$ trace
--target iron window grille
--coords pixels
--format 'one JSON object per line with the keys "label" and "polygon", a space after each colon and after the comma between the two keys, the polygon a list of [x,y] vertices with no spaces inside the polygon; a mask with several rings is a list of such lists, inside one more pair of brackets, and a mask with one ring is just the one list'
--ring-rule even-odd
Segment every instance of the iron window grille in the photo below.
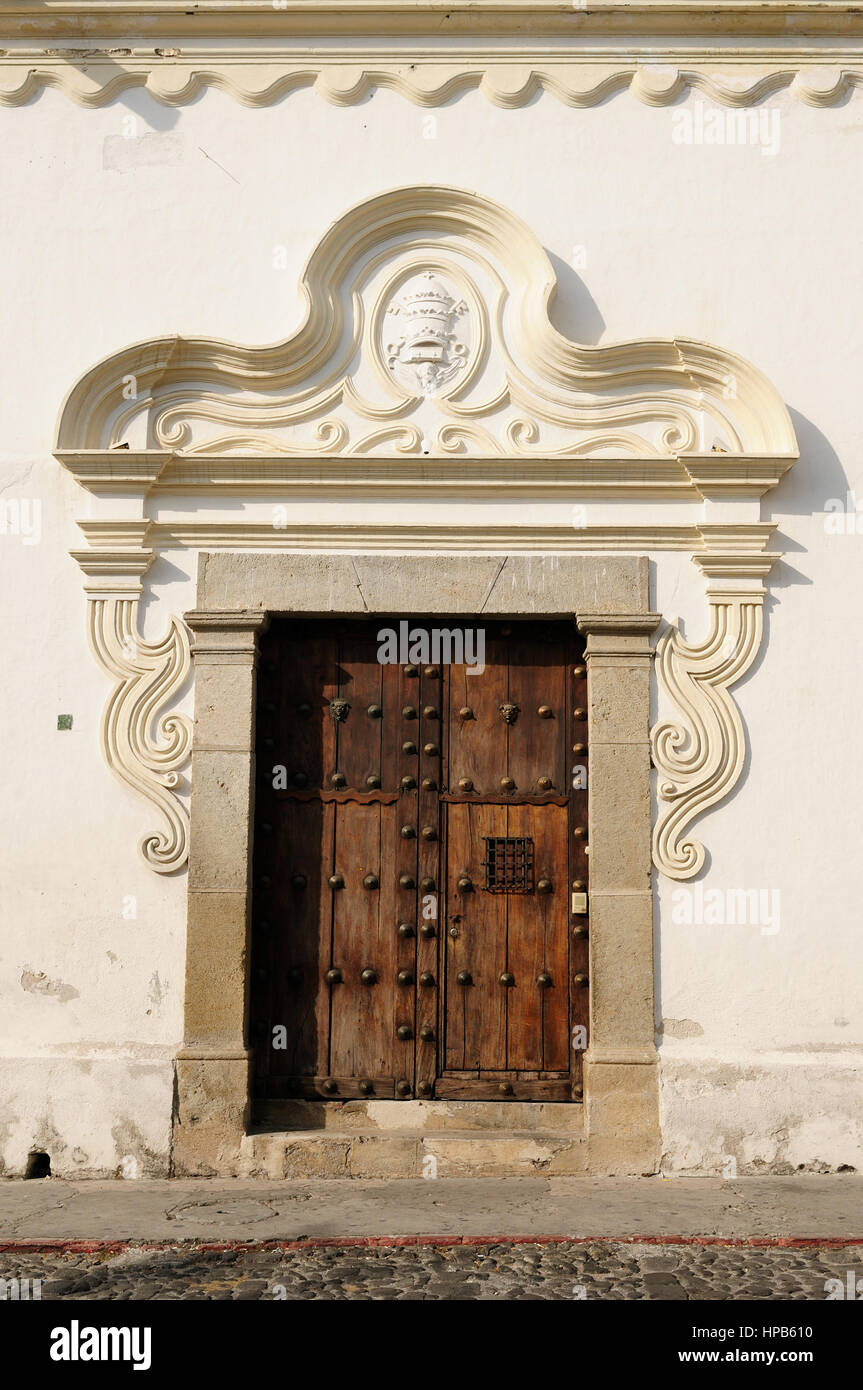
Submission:
{"label": "iron window grille", "polygon": [[530,837],[484,837],[486,849],[484,862],[486,891],[493,893],[531,893],[534,886],[534,844]]}

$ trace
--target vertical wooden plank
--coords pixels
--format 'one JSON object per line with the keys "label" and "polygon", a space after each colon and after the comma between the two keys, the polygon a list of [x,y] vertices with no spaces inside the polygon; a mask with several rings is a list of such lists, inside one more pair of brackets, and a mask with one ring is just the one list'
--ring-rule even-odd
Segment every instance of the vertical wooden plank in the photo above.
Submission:
{"label": "vertical wooden plank", "polygon": [[410,986],[398,986],[398,1022],[411,1027],[412,1037],[402,1045],[396,1040],[397,1071],[396,1082],[396,1098],[409,1099],[415,1094],[416,1076],[416,998],[417,944],[416,935],[419,894],[419,786],[422,775],[421,685],[420,668],[414,663],[396,668],[398,696],[391,735],[396,752],[399,789],[396,853],[398,884],[398,920],[394,925],[395,930],[401,922],[413,926],[414,936],[398,940],[399,969],[408,971],[412,978]]}
{"label": "vertical wooden plank", "polygon": [[[498,805],[448,805],[448,833],[447,1006],[446,1067],[478,1071],[506,1067],[506,992],[498,979],[506,968],[506,897],[484,892],[484,836],[505,835],[506,808]],[[473,892],[458,893],[458,879],[467,874],[475,884]],[[458,985],[457,977],[460,970],[469,970],[473,982],[467,986]],[[459,934],[454,938],[449,931],[453,926]]]}
{"label": "vertical wooden plank", "polygon": [[343,629],[339,647],[338,687],[340,696],[349,702],[350,711],[345,720],[335,725],[337,743],[335,772],[345,777],[345,786],[365,792],[371,789],[370,776],[380,781],[381,773],[383,717],[368,711],[382,710],[382,669],[377,660],[375,634],[367,624],[350,624]]}
{"label": "vertical wooden plank", "polygon": [[[392,1074],[393,1005],[394,990],[392,949],[382,929],[380,888],[364,888],[363,880],[370,873],[380,880],[382,839],[392,832],[394,807],[348,801],[336,804],[336,868],[345,880],[345,887],[334,894],[333,935],[333,962],[342,972],[342,982],[331,986],[332,1031],[330,1068],[332,1075],[362,1078]],[[363,984],[362,971],[371,968],[378,977],[373,985]]]}
{"label": "vertical wooden plank", "polygon": [[[520,625],[518,634],[512,641],[509,675],[509,700],[519,706],[520,712],[516,722],[509,728],[509,750],[508,773],[515,783],[514,794],[533,795],[549,791],[564,795],[567,789],[565,744],[566,728],[565,650],[563,642],[532,635]],[[550,785],[540,784],[546,778]]]}
{"label": "vertical wooden plank", "polygon": [[[507,728],[498,709],[508,698],[505,640],[492,636],[489,629],[486,638],[486,668],[482,674],[468,674],[469,667],[452,665],[449,669],[449,705],[447,738],[448,790],[455,794],[461,790],[459,783],[466,779],[472,783],[472,789],[478,796],[500,792],[500,779],[506,774]],[[471,715],[461,715],[461,709],[470,709]]]}
{"label": "vertical wooden plank", "polygon": [[372,1019],[376,1034],[375,1052],[365,1053],[365,1064],[368,1069],[374,1060],[375,1070],[366,1074],[395,1077],[401,1064],[398,1055],[400,1049],[407,1048],[410,1057],[411,1042],[399,1042],[396,1031],[405,1009],[409,1020],[413,1014],[414,985],[404,988],[397,983],[397,976],[401,967],[401,943],[397,931],[397,878],[394,872],[400,825],[397,802],[379,806],[379,869],[380,887],[376,895],[378,901],[376,957],[380,964],[378,984],[367,993],[374,994]]}
{"label": "vertical wooden plank", "polygon": [[[334,761],[336,734],[327,708],[329,700],[337,693],[337,636],[332,626],[322,631],[319,624],[281,624],[282,732],[291,750],[287,767],[290,787],[301,793],[321,788],[326,770]],[[300,1016],[307,1010],[311,1015],[309,1071],[300,1067],[298,1075],[318,1076],[329,1071],[331,1014],[330,989],[324,977],[332,962],[333,895],[328,880],[334,869],[335,833],[335,807],[319,803],[297,802],[296,817],[309,816],[309,831],[302,834],[302,849],[308,848],[309,862],[300,866],[297,855],[293,856],[317,900],[317,941],[309,947],[310,973],[304,972]],[[314,826],[318,826],[320,839],[315,843]]]}
{"label": "vertical wooden plank", "polygon": [[299,789],[321,787],[335,763],[335,731],[328,710],[328,702],[337,692],[337,649],[335,632],[304,624],[279,623],[270,630],[278,637],[280,669],[278,761],[286,766],[288,785]]}
{"label": "vertical wooden plank", "polygon": [[[534,890],[531,894],[510,893],[506,895],[507,923],[506,970],[513,975],[515,983],[504,991],[507,1005],[507,1067],[511,1070],[541,1070],[543,1066],[542,991],[536,980],[544,968],[545,936],[548,898]],[[564,808],[514,805],[507,808],[507,836],[530,837],[534,841],[535,877],[539,878],[546,868],[546,837],[543,832],[543,821],[550,811],[559,810],[562,816],[562,853],[566,853]],[[565,883],[557,882],[556,889],[558,895],[565,892]],[[563,928],[565,935],[566,921],[564,917]]]}
{"label": "vertical wooden plank", "polygon": [[319,802],[282,801],[278,806],[276,819],[277,849],[275,862],[279,894],[279,910],[273,925],[276,951],[272,962],[271,988],[278,1003],[271,1017],[271,1025],[283,1024],[287,1032],[287,1048],[273,1051],[273,1070],[280,1075],[314,1076],[327,1068],[327,1029],[318,1030],[319,1002],[328,1003],[320,981],[329,964],[330,893],[327,882],[321,883],[320,866],[325,837],[324,808]]}
{"label": "vertical wooden plank", "polygon": [[[421,669],[421,774],[418,792],[418,910],[416,922],[416,1085],[419,1096],[431,1096],[437,1074],[437,1061],[439,998],[441,986],[438,958],[441,900],[440,860],[442,828],[440,810],[440,790],[443,777],[443,741],[447,709],[447,667],[431,665]],[[424,1031],[432,1036],[423,1038]]]}
{"label": "vertical wooden plank", "polygon": [[[380,701],[383,713],[380,722],[380,774],[382,791],[398,791],[401,774],[400,765],[401,752],[398,734],[400,723],[400,712],[402,704],[402,671],[397,664],[379,665]],[[376,623],[372,634],[374,641],[373,654],[377,662],[377,638],[378,624]]]}
{"label": "vertical wooden plank", "polygon": [[[331,1071],[331,1053],[332,1003],[330,986],[326,982],[326,972],[333,963],[334,894],[328,879],[335,871],[336,837],[336,806],[330,803],[321,807],[321,841],[319,853],[317,878],[319,901],[319,931],[318,972],[313,982],[315,1030],[315,1070],[310,1074],[321,1076]],[[314,876],[310,874],[310,882],[315,882]]]}
{"label": "vertical wooden plank", "polygon": [[542,1049],[541,1069],[547,1071],[570,1070],[568,951],[569,896],[568,869],[568,815],[566,807],[550,805],[534,808],[535,848],[538,877],[547,877],[554,887],[550,894],[537,895],[538,933],[542,957],[542,970],[552,978],[551,986],[540,990]]}
{"label": "vertical wooden plank", "polygon": [[446,913],[443,949],[445,961],[443,1034],[441,1056],[444,1068],[460,1070],[466,1067],[465,1035],[467,1012],[466,987],[459,985],[457,977],[460,971],[469,970],[469,952],[464,934],[468,895],[458,892],[458,878],[467,873],[470,860],[468,806],[451,804],[446,807]]}
{"label": "vertical wooden plank", "polygon": [[[385,839],[382,880],[391,896],[387,926],[395,954],[393,977],[388,986],[395,994],[394,1007],[393,1071],[396,1099],[408,1099],[414,1091],[416,962],[417,839],[401,836],[402,827],[407,826],[416,831],[417,809],[416,777],[420,756],[402,752],[402,707],[417,700],[417,677],[407,677],[400,665],[390,664],[382,668],[384,717],[382,766],[384,773],[384,788],[398,791],[391,834]],[[401,971],[408,971],[414,980],[410,986],[398,986],[397,979]],[[398,1038],[399,1027],[409,1027],[411,1036],[405,1039]],[[413,930],[413,936],[405,936],[399,929],[404,926]],[[410,785],[402,785],[402,777],[411,779]]]}

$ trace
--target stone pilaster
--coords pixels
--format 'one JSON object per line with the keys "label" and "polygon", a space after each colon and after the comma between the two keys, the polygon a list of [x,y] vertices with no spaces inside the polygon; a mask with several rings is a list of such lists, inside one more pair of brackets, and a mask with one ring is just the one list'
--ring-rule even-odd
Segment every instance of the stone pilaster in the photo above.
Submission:
{"label": "stone pilaster", "polygon": [[653,906],[651,886],[650,721],[650,635],[660,619],[658,614],[579,614],[578,626],[587,636],[589,727],[590,922],[590,961],[591,1021],[589,1047],[584,1059],[586,1120],[592,1172],[656,1171],[660,1148],[657,1060],[654,1040],[653,947]]}
{"label": "stone pilaster", "polygon": [[185,618],[194,635],[192,651],[195,671],[195,721],[193,738],[184,1045],[176,1060],[177,1102],[173,1158],[175,1174],[199,1174],[229,1171],[247,1124],[250,1090],[250,1052],[247,1046],[251,895],[252,831],[254,808],[255,675],[258,636],[267,626],[265,612],[191,612]]}

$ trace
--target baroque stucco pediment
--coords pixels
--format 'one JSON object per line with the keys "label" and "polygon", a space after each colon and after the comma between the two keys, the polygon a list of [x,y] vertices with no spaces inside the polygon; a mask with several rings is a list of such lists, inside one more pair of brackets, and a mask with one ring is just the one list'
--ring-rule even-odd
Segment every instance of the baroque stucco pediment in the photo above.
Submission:
{"label": "baroque stucco pediment", "polygon": [[[570,342],[556,330],[548,315],[557,284],[550,260],[532,232],[508,210],[475,194],[444,187],[408,187],[368,200],[338,219],[314,250],[301,279],[305,318],[291,338],[267,347],[247,347],[207,338],[166,337],[128,347],[95,366],[74,388],[61,412],[57,451],[75,470],[76,456],[91,450],[128,449],[133,456],[163,452],[192,458],[246,455],[290,458],[344,455],[678,458],[689,454],[793,456],[794,438],[785,407],[766,379],[747,361],[727,351],[693,339],[640,340],[593,347]],[[449,344],[407,342],[419,322],[450,337]],[[423,300],[422,282],[438,289]]]}
{"label": "baroque stucco pediment", "polygon": [[[761,372],[735,353],[690,338],[644,339],[593,347],[572,342],[556,331],[549,314],[557,283],[548,256],[532,232],[514,214],[475,193],[439,186],[402,188],[371,198],[335,221],[313,252],[301,279],[304,317],[295,334],[271,346],[249,347],[206,338],[164,337],[122,349],[92,368],[75,384],[61,411],[55,454],[93,496],[91,517],[79,523],[89,546],[73,553],[86,574],[91,646],[115,686],[103,717],[102,747],[110,767],[160,808],[169,829],[141,841],[145,861],[164,873],[185,863],[188,819],[177,789],[189,754],[190,730],[184,716],[164,712],[188,671],[188,632],[175,615],[163,642],[147,643],[138,634],[138,605],[144,575],[159,545],[236,549],[489,551],[497,553],[612,550],[636,553],[687,548],[706,579],[711,624],[703,642],[689,643],[673,622],[656,648],[659,687],[675,714],[653,728],[652,743],[660,807],[654,830],[654,862],[669,877],[690,878],[704,866],[705,849],[688,835],[692,822],[731,791],[742,770],[746,738],[729,689],[751,666],[761,645],[764,580],[778,555],[768,547],[775,525],[760,520],[760,498],[793,463],[798,450],[785,404]],[[549,525],[510,513],[503,523],[450,507],[443,527],[418,509],[416,522],[374,523],[344,517],[286,525],[248,515],[250,501],[310,495],[322,503],[346,493],[356,496],[597,499],[612,495],[628,504],[619,521],[574,524],[566,504]],[[172,515],[169,501],[179,493],[184,504]],[[675,503],[692,503],[682,523]],[[218,500],[219,521],[205,504]]]}

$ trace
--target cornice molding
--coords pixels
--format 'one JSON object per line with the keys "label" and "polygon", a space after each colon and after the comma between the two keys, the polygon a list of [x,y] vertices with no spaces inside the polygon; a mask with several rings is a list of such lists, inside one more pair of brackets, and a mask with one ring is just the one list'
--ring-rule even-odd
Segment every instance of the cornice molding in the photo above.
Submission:
{"label": "cornice molding", "polygon": [[[291,28],[297,15],[402,14],[450,15],[454,18],[511,14],[542,21],[572,12],[571,0],[279,0],[276,6],[272,0],[195,0],[191,10],[188,0],[4,0],[2,11],[3,24],[22,20],[29,29],[38,23],[66,22],[92,28],[95,20],[104,21],[113,16],[127,24],[192,18],[205,30],[228,21],[242,25],[242,32],[257,32],[262,28]],[[762,29],[773,19],[785,28],[793,16],[803,16],[809,29],[817,18],[831,24],[859,15],[859,4],[851,0],[591,0],[590,7],[578,7],[577,22],[590,26],[616,15],[631,25],[660,16],[704,16],[715,25],[716,19],[755,18]]]}
{"label": "cornice molding", "polygon": [[582,633],[589,636],[648,638],[655,630],[661,620],[661,613],[594,613],[580,612],[577,616],[577,626]]}
{"label": "cornice molding", "polygon": [[582,495],[590,497],[671,498],[694,501],[733,497],[757,499],[777,484],[795,461],[795,455],[737,455],[629,457],[532,457],[528,473],[522,456],[471,456],[468,465],[463,454],[452,458],[376,455],[357,457],[324,456],[320,459],[235,455],[199,457],[162,451],[90,450],[56,450],[56,455],[81,486],[97,495],[163,496],[205,491],[215,495],[299,496],[345,493],[367,496],[403,494],[406,488],[442,496],[487,495]]}
{"label": "cornice molding", "polygon": [[509,33],[528,32],[620,36],[622,42],[679,32],[707,35],[714,43],[722,35],[790,36],[854,35],[860,8],[849,0],[597,0],[574,4],[572,0],[412,0],[265,0],[135,0],[88,0],[75,4],[61,0],[6,0],[0,13],[0,37],[67,37],[171,35],[200,39],[220,36],[270,38],[301,33],[388,33],[414,31]]}
{"label": "cornice molding", "polygon": [[[455,552],[555,552],[564,553],[685,551],[704,574],[730,580],[742,574],[748,583],[759,565],[767,575],[776,555],[765,550],[778,524],[773,521],[710,527],[700,523],[634,522],[584,526],[474,522],[461,518],[438,527],[429,523],[344,523],[329,525],[306,522],[276,527],[271,522],[247,520],[241,517],[210,521],[192,517],[146,523],[147,546],[134,554],[140,523],[90,520],[77,522],[90,548],[71,552],[87,576],[134,576],[144,575],[157,551],[176,548],[281,552],[307,550],[337,553],[356,550],[437,550]],[[129,538],[126,547],[111,548],[124,533]],[[91,583],[86,591],[102,592]],[[141,592],[139,581],[130,591]]]}
{"label": "cornice molding", "polygon": [[478,42],[432,43],[425,38],[414,47],[397,46],[389,34],[371,47],[350,39],[289,44],[261,51],[189,46],[181,48],[10,48],[0,56],[0,106],[17,107],[32,102],[44,89],[55,89],[83,108],[102,108],[130,90],[142,88],[160,104],[176,108],[196,101],[211,88],[222,91],[244,106],[264,109],[309,86],[330,103],[344,108],[362,104],[378,90],[393,91],[418,107],[434,108],[476,89],[494,105],[509,110],[521,108],[543,93],[572,108],[590,108],[626,92],[650,107],[669,107],[693,92],[713,104],[733,110],[752,107],[786,91],[810,107],[834,107],[863,87],[863,49],[851,45],[822,51],[817,48],[723,51],[721,47],[694,50],[687,45],[649,46],[638,56],[631,41],[619,53],[613,45],[592,53],[565,40],[537,45],[535,38],[499,40],[493,48]]}
{"label": "cornice molding", "polygon": [[474,89],[503,109],[520,108],[543,92],[572,107],[590,107],[627,92],[649,106],[669,106],[692,91],[725,108],[746,108],[787,90],[814,108],[838,104],[863,85],[863,45],[859,4],[838,0],[488,0],[204,0],[154,0],[141,4],[94,0],[76,5],[57,0],[12,1],[0,9],[0,106],[23,106],[49,87],[87,108],[103,107],[128,90],[143,88],[165,106],[184,106],[214,87],[250,107],[265,107],[308,87],[339,107],[362,104],[377,90],[393,90],[419,107],[436,107]]}
{"label": "cornice molding", "polygon": [[[271,524],[237,521],[207,522],[177,520],[153,523],[152,542],[163,549],[197,547],[208,550],[233,549],[275,552],[312,550],[333,553],[357,551],[424,551],[490,553],[569,553],[678,551],[690,554],[701,542],[699,525],[634,522],[573,528],[567,525],[471,523],[466,521],[442,524],[366,523],[351,522],[334,525],[300,522],[275,529]],[[776,524],[764,523],[765,530],[772,533]],[[696,553],[692,557],[697,563],[701,557]]]}

